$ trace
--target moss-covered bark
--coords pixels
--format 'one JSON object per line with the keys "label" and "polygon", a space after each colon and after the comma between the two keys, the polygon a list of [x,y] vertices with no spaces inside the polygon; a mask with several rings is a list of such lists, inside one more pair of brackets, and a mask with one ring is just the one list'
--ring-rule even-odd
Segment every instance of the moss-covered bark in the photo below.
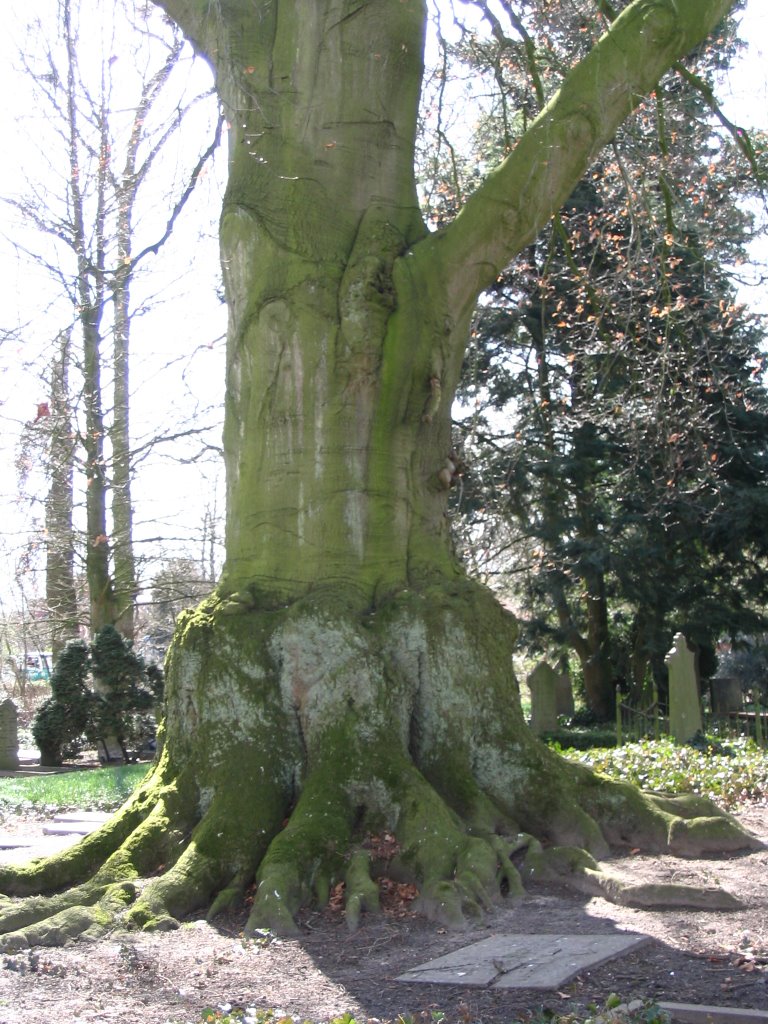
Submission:
{"label": "moss-covered bark", "polygon": [[[602,872],[593,858],[606,856],[611,843],[686,854],[751,847],[755,841],[707,803],[652,798],[562,761],[535,740],[523,724],[510,660],[515,624],[486,591],[458,577],[453,582],[410,587],[371,604],[354,588],[324,588],[282,607],[232,611],[229,601],[216,596],[181,621],[168,666],[168,721],[162,760],[134,798],[110,824],[58,858],[0,870],[0,885],[10,896],[49,893],[41,898],[8,901],[0,910],[6,949],[60,941],[72,934],[98,935],[116,924],[146,928],[173,928],[178,917],[205,908],[215,915],[239,900],[255,880],[257,886],[248,928],[269,927],[289,933],[302,904],[325,901],[336,882],[345,881],[350,925],[378,907],[376,875],[383,872],[417,882],[423,911],[451,926],[478,915],[502,895],[519,893],[525,877],[554,877],[620,901],[654,905],[702,900],[702,893],[678,887],[628,887]],[[397,838],[387,864],[375,861],[368,839],[385,831]],[[521,877],[511,858],[525,848]]]}
{"label": "moss-covered bark", "polygon": [[[636,0],[455,222],[440,234],[428,236],[417,209],[413,162],[426,4],[421,0],[305,0],[161,0],[213,64],[230,127],[230,175],[221,221],[222,258],[230,314],[225,431],[228,497],[226,566],[214,596],[180,620],[168,660],[164,756],[138,795],[108,827],[53,861],[0,871],[0,888],[9,895],[43,894],[0,909],[7,947],[103,930],[115,922],[145,928],[170,928],[180,916],[202,908],[217,914],[257,883],[249,925],[291,930],[303,902],[324,900],[335,882],[345,880],[350,925],[377,906],[377,872],[415,879],[425,912],[456,925],[523,884],[511,857],[524,851],[523,874],[550,872],[624,900],[641,897],[600,872],[595,863],[615,842],[683,853],[751,847],[753,839],[716,811],[647,797],[568,765],[532,738],[524,723],[511,664],[516,625],[487,591],[463,577],[451,554],[444,512],[457,460],[451,451],[450,412],[475,296],[572,188],[594,149],[610,136],[640,89],[700,38],[729,5],[725,0]],[[369,837],[385,830],[396,839],[385,864],[370,855]],[[654,891],[645,898],[682,898]]]}

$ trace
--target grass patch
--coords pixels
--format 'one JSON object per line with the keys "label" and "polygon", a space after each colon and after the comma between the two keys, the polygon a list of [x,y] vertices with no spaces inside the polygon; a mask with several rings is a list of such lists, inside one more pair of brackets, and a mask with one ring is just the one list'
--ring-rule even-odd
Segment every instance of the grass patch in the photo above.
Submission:
{"label": "grass patch", "polygon": [[676,745],[670,740],[645,740],[610,749],[593,749],[581,751],[557,747],[559,753],[570,760],[578,762],[614,779],[632,783],[644,789],[671,794],[692,793],[708,796],[725,809],[731,809],[742,803],[768,798],[768,752],[761,750],[751,739],[737,738],[725,744],[720,742],[707,746]]}
{"label": "grass patch", "polygon": [[117,809],[130,795],[149,770],[147,764],[130,764],[44,776],[20,778],[0,778],[0,814],[37,812],[44,813],[75,809],[107,811]]}

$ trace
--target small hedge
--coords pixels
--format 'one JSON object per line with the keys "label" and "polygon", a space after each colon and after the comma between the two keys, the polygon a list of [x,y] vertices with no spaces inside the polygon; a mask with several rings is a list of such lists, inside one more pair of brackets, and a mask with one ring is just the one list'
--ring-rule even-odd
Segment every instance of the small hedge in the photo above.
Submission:
{"label": "small hedge", "polygon": [[550,745],[564,748],[580,750],[588,750],[592,748],[608,748],[616,746],[616,735],[613,729],[592,727],[590,728],[568,728],[543,734],[542,739]]}

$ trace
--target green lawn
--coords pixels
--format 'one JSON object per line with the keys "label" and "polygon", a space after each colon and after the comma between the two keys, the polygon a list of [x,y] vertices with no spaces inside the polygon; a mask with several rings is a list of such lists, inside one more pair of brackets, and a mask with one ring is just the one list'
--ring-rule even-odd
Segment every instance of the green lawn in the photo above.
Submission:
{"label": "green lawn", "polygon": [[112,810],[118,808],[131,793],[148,771],[148,765],[144,764],[124,765],[35,777],[15,778],[0,778],[0,814],[35,812],[53,812],[72,809],[89,810]]}

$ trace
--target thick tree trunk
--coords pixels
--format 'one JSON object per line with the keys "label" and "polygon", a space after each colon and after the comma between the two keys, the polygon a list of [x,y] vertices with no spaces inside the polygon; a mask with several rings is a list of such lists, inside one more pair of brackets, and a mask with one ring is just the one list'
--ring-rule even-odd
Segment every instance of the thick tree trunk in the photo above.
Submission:
{"label": "thick tree trunk", "polygon": [[607,600],[604,580],[601,574],[593,574],[589,580],[585,581],[587,588],[585,599],[587,619],[586,656],[582,661],[585,694],[588,706],[599,719],[606,720],[613,715],[615,707],[614,684],[610,654],[610,636]]}
{"label": "thick tree trunk", "polygon": [[[463,576],[451,554],[444,510],[451,481],[450,412],[476,287],[494,277],[494,261],[532,235],[516,213],[480,248],[475,228],[488,220],[484,207],[441,236],[427,237],[419,214],[412,171],[425,10],[422,0],[280,2],[167,0],[165,7],[213,60],[230,129],[230,175],[221,223],[222,258],[230,312],[225,433],[228,497],[225,568],[217,591],[200,608],[181,617],[167,662],[165,751],[155,771],[119,816],[66,857],[0,873],[5,892],[59,892],[46,901],[24,901],[0,914],[6,947],[104,930],[118,915],[140,927],[171,927],[177,917],[203,905],[218,914],[256,882],[249,929],[261,924],[291,931],[298,908],[309,899],[325,900],[332,882],[345,880],[349,923],[378,907],[377,873],[416,879],[425,911],[454,925],[522,885],[509,853],[526,847],[526,873],[567,875],[578,886],[626,901],[691,898],[676,887],[629,890],[599,871],[593,859],[614,842],[685,852],[751,846],[753,839],[702,801],[663,801],[604,781],[559,759],[531,736],[523,721],[510,660],[516,625],[489,593]],[[544,178],[511,164],[517,211],[535,189],[537,217],[580,175],[584,157],[560,179],[553,160]],[[624,111],[636,81],[622,71],[606,105]],[[397,839],[386,862],[371,853],[370,838],[386,827]],[[668,46],[665,19],[648,37],[656,61]],[[557,104],[543,118],[547,146],[559,136]],[[503,171],[486,194],[499,221],[498,190],[511,184]],[[164,871],[144,886],[135,881],[162,865]],[[570,135],[588,153],[596,141]]]}
{"label": "thick tree trunk", "polygon": [[[224,589],[259,591],[294,599],[322,581],[359,586],[370,595],[406,583],[410,561],[444,510],[445,490],[436,485],[437,474],[450,450],[447,397],[430,421],[422,423],[433,377],[451,395],[455,365],[453,330],[465,328],[451,323],[438,291],[431,309],[424,292],[434,284],[423,265],[417,275],[403,256],[424,234],[412,175],[413,135],[421,72],[421,15],[417,6],[367,5],[346,21],[338,4],[322,4],[310,18],[301,5],[275,23],[268,81],[259,82],[258,71],[227,88],[225,106],[239,111],[230,131],[230,177],[222,219],[222,259],[231,315],[225,429],[228,493]],[[319,64],[311,69],[294,68],[293,39],[300,51],[319,53]],[[389,36],[388,54],[375,54],[368,40]],[[389,24],[393,10],[401,25]]]}

